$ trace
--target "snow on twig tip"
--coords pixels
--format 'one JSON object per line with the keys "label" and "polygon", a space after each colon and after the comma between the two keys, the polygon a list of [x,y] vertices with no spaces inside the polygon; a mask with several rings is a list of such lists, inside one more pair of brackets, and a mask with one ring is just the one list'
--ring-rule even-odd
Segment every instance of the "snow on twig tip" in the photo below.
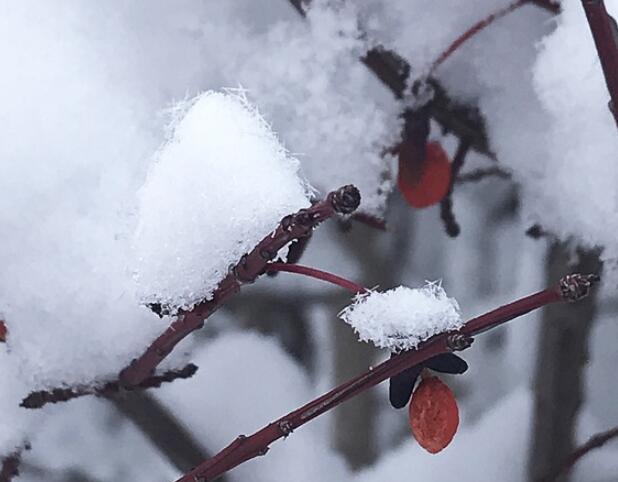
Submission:
{"label": "snow on twig tip", "polygon": [[448,297],[443,288],[437,283],[428,283],[420,288],[412,288],[401,286],[384,292],[374,291],[356,296],[353,303],[344,309],[339,315],[342,320],[351,325],[358,334],[361,341],[370,341],[380,348],[387,348],[394,352],[398,352],[416,348],[423,341],[437,334],[461,328],[463,325],[457,301],[453,298]]}

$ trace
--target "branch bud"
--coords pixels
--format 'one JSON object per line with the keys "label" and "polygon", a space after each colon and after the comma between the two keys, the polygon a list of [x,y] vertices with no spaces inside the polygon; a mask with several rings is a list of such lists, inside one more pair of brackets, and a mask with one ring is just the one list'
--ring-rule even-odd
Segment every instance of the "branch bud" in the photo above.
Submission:
{"label": "branch bud", "polygon": [[563,299],[570,302],[576,302],[588,296],[591,287],[596,283],[600,281],[600,277],[596,274],[590,274],[586,275],[578,274],[572,274],[564,276],[560,281],[559,284],[560,293]]}
{"label": "branch bud", "polygon": [[346,185],[329,195],[330,201],[335,212],[342,214],[349,214],[355,211],[358,207],[360,203],[361,197],[359,190],[353,185]]}

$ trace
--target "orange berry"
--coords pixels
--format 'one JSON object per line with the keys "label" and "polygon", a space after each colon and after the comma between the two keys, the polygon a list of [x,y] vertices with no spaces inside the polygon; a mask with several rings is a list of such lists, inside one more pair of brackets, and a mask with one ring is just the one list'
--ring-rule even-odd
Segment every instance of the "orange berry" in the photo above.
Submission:
{"label": "orange berry", "polygon": [[420,166],[416,166],[407,157],[405,148],[399,151],[399,167],[397,183],[400,191],[409,204],[417,208],[424,208],[440,202],[448,192],[451,180],[451,165],[447,154],[438,142],[430,142],[426,144],[425,158]]}
{"label": "orange berry", "polygon": [[440,452],[451,442],[457,430],[459,423],[459,416],[457,403],[454,395],[448,386],[436,377],[427,377],[422,380],[413,395],[409,407],[409,419],[413,434],[418,442],[424,449],[433,454]]}

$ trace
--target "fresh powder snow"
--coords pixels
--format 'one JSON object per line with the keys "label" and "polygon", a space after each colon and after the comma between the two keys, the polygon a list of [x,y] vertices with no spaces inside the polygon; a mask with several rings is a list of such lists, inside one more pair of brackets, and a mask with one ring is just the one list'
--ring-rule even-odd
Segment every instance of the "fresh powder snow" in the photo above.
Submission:
{"label": "fresh powder snow", "polygon": [[434,283],[428,283],[419,289],[402,286],[383,292],[375,291],[357,295],[353,303],[344,309],[339,316],[357,332],[361,341],[370,341],[379,348],[387,348],[394,352],[398,352],[416,348],[423,341],[437,334],[460,328],[463,324],[456,299],[448,297],[441,285]]}
{"label": "fresh powder snow", "polygon": [[139,194],[139,222],[133,244],[137,260],[136,276],[144,302],[159,303],[174,308],[189,308],[195,303],[211,297],[215,288],[233,266],[263,238],[275,229],[282,217],[309,205],[307,186],[299,176],[299,164],[282,146],[273,132],[254,107],[250,106],[242,94],[224,93],[208,91],[178,107],[172,136],[161,149],[144,185]]}

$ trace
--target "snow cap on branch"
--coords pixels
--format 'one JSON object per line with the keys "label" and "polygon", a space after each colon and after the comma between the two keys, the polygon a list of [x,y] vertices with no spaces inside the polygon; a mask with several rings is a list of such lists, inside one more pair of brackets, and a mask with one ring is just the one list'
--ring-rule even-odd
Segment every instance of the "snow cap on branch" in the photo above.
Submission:
{"label": "snow cap on branch", "polygon": [[398,352],[416,348],[423,341],[437,334],[458,329],[463,325],[457,301],[453,298],[448,297],[443,288],[437,283],[428,283],[424,286],[416,289],[402,286],[383,292],[375,291],[357,295],[353,303],[344,309],[339,315],[345,322],[351,325],[358,334],[361,341],[370,341],[380,348],[387,348],[394,352]]}
{"label": "snow cap on branch", "polygon": [[145,302],[158,303],[175,308],[190,308],[194,303],[211,297],[214,289],[235,263],[275,227],[283,216],[308,206],[308,187],[298,175],[298,161],[290,157],[268,125],[242,94],[222,93],[208,91],[178,107],[179,117],[171,127],[172,136],[160,150],[157,159],[139,195],[139,223],[134,241],[137,258],[137,279]]}

